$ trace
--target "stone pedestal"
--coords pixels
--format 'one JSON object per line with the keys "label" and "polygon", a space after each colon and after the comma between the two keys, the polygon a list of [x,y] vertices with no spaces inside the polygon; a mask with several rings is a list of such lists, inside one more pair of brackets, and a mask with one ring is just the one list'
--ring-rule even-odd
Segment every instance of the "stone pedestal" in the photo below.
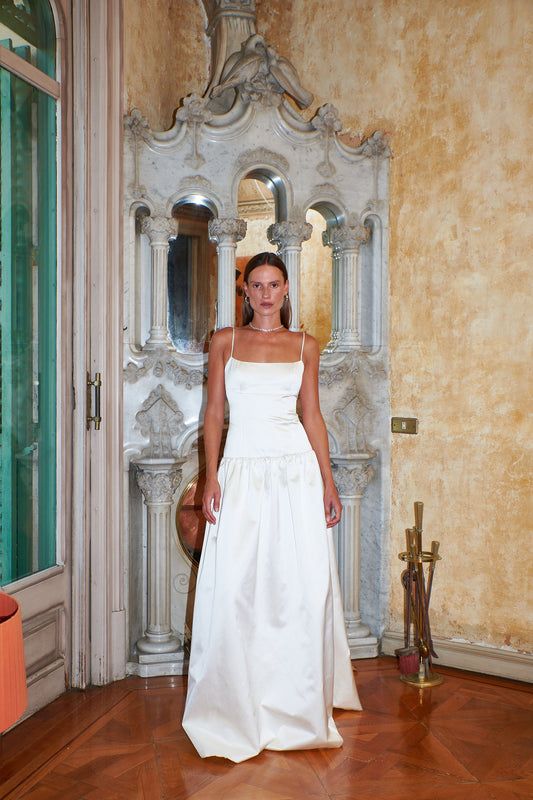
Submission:
{"label": "stone pedestal", "polygon": [[300,330],[300,278],[302,243],[310,239],[312,232],[312,224],[305,222],[292,222],[288,221],[274,224],[268,227],[267,235],[270,242],[278,246],[279,253],[287,268],[289,284],[289,294],[292,310],[292,317],[290,329],[296,331]]}
{"label": "stone pedestal", "polygon": [[150,238],[151,252],[151,324],[149,338],[142,349],[147,350],[170,349],[172,346],[168,329],[168,252],[169,248],[168,241],[171,236],[176,233],[176,225],[175,220],[161,216],[148,216],[143,219],[142,230]]}
{"label": "stone pedestal", "polygon": [[336,543],[337,559],[348,641],[352,658],[362,658],[375,657],[378,653],[378,639],[370,634],[370,629],[362,622],[359,609],[360,573],[360,504],[366,487],[374,475],[373,467],[368,463],[371,455],[364,454],[336,455],[332,456],[334,478],[343,507],[342,517],[337,529],[337,539]]}
{"label": "stone pedestal", "polygon": [[145,677],[161,675],[183,674],[183,647],[181,641],[173,632],[171,626],[171,594],[170,513],[174,494],[181,481],[181,463],[175,459],[160,459],[146,458],[131,462],[148,511],[147,540],[147,624],[144,634],[136,643],[137,661],[128,663],[128,672]]}
{"label": "stone pedestal", "polygon": [[236,248],[237,242],[243,239],[246,234],[247,225],[245,220],[226,218],[224,219],[214,219],[209,222],[209,238],[217,244],[218,266],[217,313],[216,329],[235,325],[235,292]]}

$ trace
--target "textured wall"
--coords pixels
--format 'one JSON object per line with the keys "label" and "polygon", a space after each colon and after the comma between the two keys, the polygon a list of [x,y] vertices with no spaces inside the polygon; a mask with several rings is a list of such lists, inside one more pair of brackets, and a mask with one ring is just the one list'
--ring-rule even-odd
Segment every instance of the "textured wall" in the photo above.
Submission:
{"label": "textured wall", "polygon": [[284,3],[259,2],[258,23],[280,50],[291,57],[319,104],[329,100],[337,106],[346,126],[356,137],[380,128],[390,133],[393,151],[391,197],[390,303],[391,397],[393,414],[419,417],[419,436],[393,438],[392,461],[391,604],[389,627],[401,631],[402,601],[396,552],[403,548],[403,529],[413,522],[412,501],[425,501],[427,534],[442,541],[443,560],[438,566],[433,603],[434,633],[533,651],[531,608],[531,485],[531,438],[526,432],[532,338],[527,293],[533,237],[532,209],[526,207],[533,182],[531,147],[533,110],[531,99],[533,65],[527,39],[533,18],[531,0],[446,0],[337,0],[328,4],[314,0],[294,0],[285,12]]}
{"label": "textured wall", "polygon": [[166,130],[172,125],[173,113],[183,96],[192,92],[204,93],[208,66],[207,38],[205,32],[206,21],[201,0],[123,0],[124,14],[124,61],[125,107],[128,111],[135,107],[140,108],[154,130]]}
{"label": "textured wall", "polygon": [[[533,22],[533,4],[528,0],[340,0],[319,0],[258,0],[258,29],[296,65],[305,86],[314,91],[316,104],[334,102],[348,131],[356,139],[379,128],[389,133],[394,154],[391,177],[390,342],[392,413],[419,417],[421,430],[417,437],[395,436],[392,451],[391,601],[389,626],[400,631],[402,607],[396,552],[403,548],[405,527],[413,523],[412,501],[425,501],[427,537],[440,538],[443,560],[438,566],[432,603],[434,634],[533,651],[530,564],[531,536],[531,437],[526,432],[532,335],[528,319],[527,292],[533,236],[532,207],[526,207],[533,183],[533,161],[531,157],[533,65],[526,32]],[[207,64],[203,44],[191,62],[189,49],[201,37],[202,11],[189,0],[172,5],[175,54],[174,79],[176,94],[167,89],[168,73],[147,79],[152,63],[140,61],[135,72],[129,40],[143,40],[148,54],[146,23],[131,31],[132,17],[126,23],[126,83],[128,95],[146,113],[169,117],[176,96],[206,86]],[[152,51],[162,26],[152,23]],[[185,17],[193,22],[194,35],[181,27]],[[168,15],[171,3],[152,3]],[[137,79],[140,67],[146,78],[141,87]]]}

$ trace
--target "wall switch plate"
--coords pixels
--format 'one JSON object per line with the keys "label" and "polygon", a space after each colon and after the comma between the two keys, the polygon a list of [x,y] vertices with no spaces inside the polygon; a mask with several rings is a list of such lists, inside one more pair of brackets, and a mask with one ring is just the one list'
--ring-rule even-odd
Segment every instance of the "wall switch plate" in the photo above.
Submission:
{"label": "wall switch plate", "polygon": [[395,433],[418,434],[418,419],[414,418],[396,417],[391,417],[391,431]]}

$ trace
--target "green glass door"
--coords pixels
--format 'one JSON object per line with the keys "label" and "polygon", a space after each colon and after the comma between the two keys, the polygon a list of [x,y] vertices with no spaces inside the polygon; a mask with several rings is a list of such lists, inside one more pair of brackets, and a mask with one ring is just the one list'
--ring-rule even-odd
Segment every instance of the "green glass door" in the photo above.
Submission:
{"label": "green glass door", "polygon": [[[56,165],[56,100],[12,73],[0,68],[0,343],[1,354],[0,373],[0,585],[53,565],[56,560],[56,252],[57,226]],[[13,47],[9,39],[0,42],[26,60],[30,59],[30,47]]]}

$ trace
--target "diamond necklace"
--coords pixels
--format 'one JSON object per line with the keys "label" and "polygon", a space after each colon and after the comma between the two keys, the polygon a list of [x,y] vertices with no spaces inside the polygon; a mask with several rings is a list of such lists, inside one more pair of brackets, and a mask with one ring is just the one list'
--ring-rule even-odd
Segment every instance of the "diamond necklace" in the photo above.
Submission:
{"label": "diamond necklace", "polygon": [[250,321],[248,325],[253,329],[257,331],[264,332],[273,332],[279,330],[285,326],[283,324],[279,326],[272,328],[262,328],[254,326]]}

